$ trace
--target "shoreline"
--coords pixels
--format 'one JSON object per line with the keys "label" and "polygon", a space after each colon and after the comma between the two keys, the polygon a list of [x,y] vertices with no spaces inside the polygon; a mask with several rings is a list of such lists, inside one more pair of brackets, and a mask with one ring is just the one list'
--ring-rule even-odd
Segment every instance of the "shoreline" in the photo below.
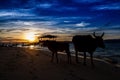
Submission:
{"label": "shoreline", "polygon": [[[120,58],[120,55],[94,55],[94,59],[97,60],[105,62],[116,66],[116,67],[120,67],[120,61],[116,59],[115,58],[115,57]],[[36,49],[34,48],[33,50],[41,50],[51,52],[46,48],[41,48],[43,47],[37,49],[36,47]],[[75,57],[75,51],[72,51],[71,49],[71,56]],[[83,58],[83,55],[81,51],[78,57]],[[58,52],[59,54],[66,55],[66,53],[62,52]],[[90,56],[87,52],[87,57],[89,60]],[[30,49],[29,47],[28,49]],[[98,53],[98,52],[97,51],[97,53]]]}

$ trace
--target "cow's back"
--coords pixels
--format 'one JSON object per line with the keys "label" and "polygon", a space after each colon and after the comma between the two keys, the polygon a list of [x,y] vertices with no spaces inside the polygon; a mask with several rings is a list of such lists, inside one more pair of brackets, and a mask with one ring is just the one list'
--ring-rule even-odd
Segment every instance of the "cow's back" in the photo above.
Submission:
{"label": "cow's back", "polygon": [[92,50],[95,44],[95,42],[94,38],[90,35],[77,35],[73,37],[72,41],[76,50],[83,52],[83,51],[88,52]]}
{"label": "cow's back", "polygon": [[53,52],[57,52],[58,51],[62,52],[63,51],[69,51],[69,43],[65,42],[61,42],[53,41],[47,41],[46,44],[47,42],[48,49],[52,51]]}

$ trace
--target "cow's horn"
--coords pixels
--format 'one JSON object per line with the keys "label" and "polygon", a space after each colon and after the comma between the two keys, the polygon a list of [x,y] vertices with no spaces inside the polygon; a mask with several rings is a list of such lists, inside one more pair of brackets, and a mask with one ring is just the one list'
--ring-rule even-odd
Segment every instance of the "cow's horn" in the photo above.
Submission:
{"label": "cow's horn", "polygon": [[104,31],[101,36],[102,38],[104,35]]}
{"label": "cow's horn", "polygon": [[96,37],[95,32],[93,34],[94,37]]}

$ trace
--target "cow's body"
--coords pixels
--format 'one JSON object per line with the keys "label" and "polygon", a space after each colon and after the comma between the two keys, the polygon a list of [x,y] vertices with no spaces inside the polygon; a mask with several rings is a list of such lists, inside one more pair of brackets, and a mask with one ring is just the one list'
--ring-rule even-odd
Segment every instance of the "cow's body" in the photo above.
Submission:
{"label": "cow's body", "polygon": [[84,36],[79,35],[75,36],[74,35],[72,42],[73,40],[73,42],[75,46],[74,46],[76,51],[83,52],[93,52],[94,51],[96,47],[95,40],[95,39],[91,37],[93,36],[88,35]]}
{"label": "cow's body", "polygon": [[72,42],[73,42],[76,53],[76,62],[78,62],[78,52],[84,52],[84,65],[86,65],[86,52],[90,53],[91,60],[91,64],[94,65],[93,62],[93,58],[92,60],[93,56],[93,53],[96,49],[98,47],[104,48],[103,38],[102,40],[103,33],[102,36],[95,36],[95,32],[94,35],[95,38],[94,38],[90,35],[77,35],[73,37]]}
{"label": "cow's body", "polygon": [[58,52],[63,52],[64,50],[67,54],[68,58],[68,63],[71,63],[71,57],[69,47],[69,43],[65,42],[61,42],[53,41],[44,41],[43,44],[44,46],[48,47],[48,48],[52,53],[52,57],[51,61],[53,61],[54,57],[54,53],[56,56],[57,64],[58,62]]}

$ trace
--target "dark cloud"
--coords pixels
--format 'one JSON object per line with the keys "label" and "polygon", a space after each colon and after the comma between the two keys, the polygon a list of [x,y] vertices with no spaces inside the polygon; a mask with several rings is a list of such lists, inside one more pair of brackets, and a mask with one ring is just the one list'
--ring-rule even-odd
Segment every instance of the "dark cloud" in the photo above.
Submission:
{"label": "dark cloud", "polygon": [[7,33],[17,31],[18,32],[29,31],[31,29],[23,29],[25,28],[21,29],[19,29],[15,28],[17,29],[14,28],[10,29],[0,29],[0,32],[4,33],[9,32]]}

